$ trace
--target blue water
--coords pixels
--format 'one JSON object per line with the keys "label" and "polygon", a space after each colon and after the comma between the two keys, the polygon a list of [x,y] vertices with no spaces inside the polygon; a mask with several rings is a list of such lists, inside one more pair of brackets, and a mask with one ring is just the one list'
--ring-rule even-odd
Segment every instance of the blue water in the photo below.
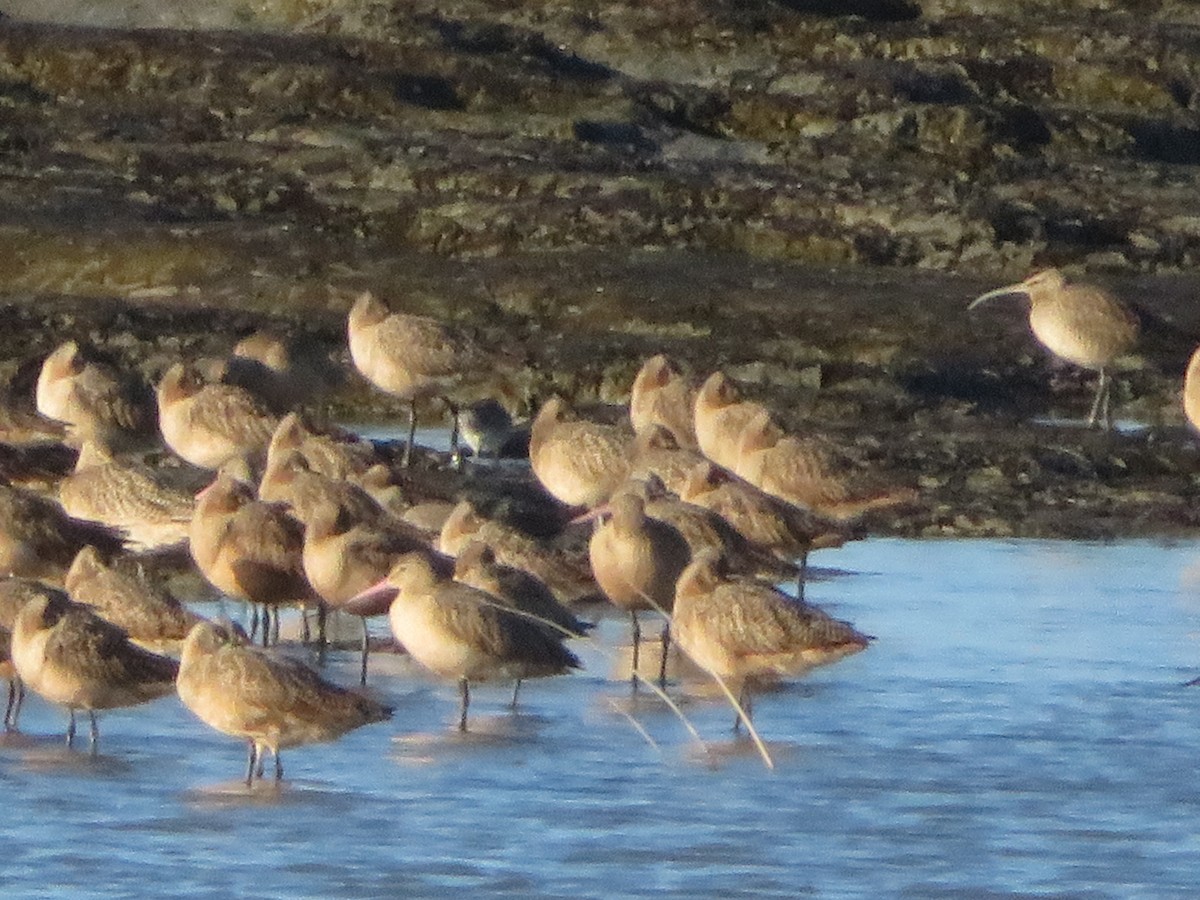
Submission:
{"label": "blue water", "polygon": [[[381,658],[373,669],[374,688],[397,707],[394,721],[359,730],[334,744],[285,751],[286,782],[247,790],[240,784],[245,748],[199,723],[174,699],[103,716],[98,758],[60,746],[64,715],[33,697],[26,706],[22,733],[0,741],[0,883],[5,897],[57,894],[298,897],[443,896],[452,891],[509,896],[704,896],[1081,897],[1191,897],[1200,883],[1200,787],[1194,773],[1200,738],[1200,689],[1179,686],[1200,671],[1200,540],[1177,544],[873,540],[816,555],[813,563],[846,572],[811,586],[811,597],[879,638],[869,650],[757,700],[755,720],[776,763],[770,772],[746,741],[733,741],[729,708],[692,685],[671,690],[708,745],[703,750],[660,701],[630,702],[627,684],[612,678],[612,649],[626,634],[622,620],[604,620],[596,644],[581,644],[585,673],[525,686],[519,713],[509,713],[507,687],[474,690],[471,734],[455,732],[456,690],[424,678],[399,657]],[[352,683],[355,660],[348,654],[330,666],[330,676]]]}

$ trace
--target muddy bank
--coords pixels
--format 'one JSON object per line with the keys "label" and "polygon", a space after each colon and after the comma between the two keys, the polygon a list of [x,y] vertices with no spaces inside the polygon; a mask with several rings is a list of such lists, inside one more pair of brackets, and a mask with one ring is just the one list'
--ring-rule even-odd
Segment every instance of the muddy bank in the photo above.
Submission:
{"label": "muddy bank", "polygon": [[[835,436],[865,461],[923,488],[917,507],[878,526],[892,533],[1074,535],[1186,533],[1200,524],[1200,462],[1177,405],[1184,359],[1200,339],[1200,222],[1194,210],[1200,162],[1200,20],[1186,3],[1068,3],[1031,16],[1029,3],[866,1],[847,6],[809,2],[709,3],[272,4],[225,23],[237,30],[114,30],[0,20],[0,356],[17,392],[28,390],[29,363],[68,335],[97,344],[155,377],[174,356],[226,352],[237,338],[263,324],[301,331],[344,358],[343,318],[353,291],[370,286],[407,309],[453,319],[515,360],[497,388],[525,409],[554,388],[582,398],[622,400],[641,358],[665,349],[700,374],[725,366],[796,425]],[[1146,337],[1118,379],[1118,414],[1143,428],[1100,436],[1076,427],[1090,400],[1092,376],[1054,367],[1029,336],[1018,303],[965,314],[972,295],[1051,263],[1109,285],[1145,313]],[[397,415],[397,407],[352,378],[330,407],[349,420]]]}

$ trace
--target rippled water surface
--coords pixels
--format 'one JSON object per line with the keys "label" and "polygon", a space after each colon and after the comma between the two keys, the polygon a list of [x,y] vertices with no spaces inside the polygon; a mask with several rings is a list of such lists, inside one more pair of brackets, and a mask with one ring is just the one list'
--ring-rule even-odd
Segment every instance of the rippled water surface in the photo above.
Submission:
{"label": "rippled water surface", "polygon": [[[1022,893],[1063,896],[1191,896],[1200,880],[1200,792],[1194,770],[1200,735],[1200,689],[1179,686],[1200,671],[1200,545],[950,542],[872,540],[813,558],[843,571],[811,586],[812,597],[879,638],[868,651],[758,700],[755,717],[777,765],[769,772],[747,743],[732,740],[729,708],[690,689],[680,703],[706,742],[701,748],[661,703],[648,697],[631,704],[627,685],[611,678],[612,648],[626,633],[622,620],[605,620],[596,643],[580,647],[588,669],[571,677],[528,685],[515,715],[501,686],[474,691],[471,734],[455,732],[456,691],[421,678],[400,657],[380,658],[372,681],[397,710],[393,721],[359,730],[337,743],[284,752],[287,781],[247,791],[240,783],[245,748],[197,722],[174,698],[102,717],[99,758],[60,746],[64,715],[33,698],[27,703],[22,733],[0,742],[0,784],[4,805],[0,882],[6,897],[52,890],[108,895],[366,896],[480,894],[725,896],[729,894],[932,897]],[[348,653],[330,666],[333,677],[351,683],[355,663]]]}

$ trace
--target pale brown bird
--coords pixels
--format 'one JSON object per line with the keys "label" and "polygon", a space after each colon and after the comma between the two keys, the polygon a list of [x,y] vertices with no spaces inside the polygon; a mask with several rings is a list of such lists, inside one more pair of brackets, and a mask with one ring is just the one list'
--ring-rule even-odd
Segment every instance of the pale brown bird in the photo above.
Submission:
{"label": "pale brown bird", "polygon": [[160,426],[163,438],[170,449],[187,462],[200,468],[214,470],[233,458],[255,458],[264,454],[278,421],[263,403],[243,388],[228,384],[207,382],[198,372],[182,363],[176,363],[169,368],[160,381],[157,390]]}
{"label": "pale brown bird", "polygon": [[461,696],[459,730],[466,731],[470,682],[498,680],[519,680],[563,674],[582,665],[564,645],[560,636],[506,608],[487,593],[443,577],[435,569],[427,553],[414,553],[401,556],[383,583],[360,597],[363,602],[374,602],[376,594],[393,596],[388,616],[392,632],[414,660],[434,674],[458,682]]}
{"label": "pale brown bird", "polygon": [[281,335],[266,331],[257,331],[240,340],[225,363],[224,382],[244,388],[264,401],[272,410],[282,413],[307,405],[338,382],[337,373],[327,356],[312,342],[301,337]]}
{"label": "pale brown bird", "polygon": [[353,304],[348,316],[348,337],[351,356],[358,371],[377,388],[409,403],[409,428],[403,464],[409,464],[416,428],[416,406],[419,401],[435,397],[441,399],[451,411],[455,424],[451,442],[453,448],[457,448],[457,406],[449,395],[464,380],[484,376],[493,365],[487,354],[465,335],[436,319],[390,311],[386,304],[369,292],[363,292]]}
{"label": "pale brown bird", "polygon": [[[691,558],[687,542],[677,529],[667,523],[647,516],[641,497],[625,491],[614,496],[596,526],[589,542],[589,557],[596,580],[605,595],[615,607],[629,613],[632,631],[632,663],[631,686],[637,688],[640,638],[639,610],[652,610],[669,615],[674,600],[675,581]],[[665,684],[671,625],[668,618],[664,623],[661,635],[662,650],[659,681]]]}
{"label": "pale brown bird", "polygon": [[48,489],[56,485],[74,469],[79,455],[76,449],[61,443],[44,441],[34,443],[20,444],[0,443],[0,478],[11,484]]}
{"label": "pale brown bird", "polygon": [[[752,714],[752,691],[757,685],[837,660],[865,649],[872,638],[856,630],[850,623],[835,619],[819,608],[788,596],[762,581],[727,575],[717,551],[701,551],[680,576],[677,583],[673,620],[676,642],[699,667],[722,679],[735,694],[748,719]],[[735,718],[735,731],[741,721]]]}
{"label": "pale brown bird", "polygon": [[100,523],[119,530],[126,535],[129,546],[134,549],[150,549],[180,544],[186,541],[194,504],[193,495],[167,483],[158,472],[143,465],[116,460],[106,449],[91,441],[84,441],[74,471],[58,485],[59,501],[66,512],[77,518]]}
{"label": "pale brown bird", "polygon": [[839,521],[852,521],[869,510],[912,502],[917,496],[915,489],[893,483],[850,457],[830,441],[814,436],[802,437],[785,433],[772,422],[765,411],[760,411],[745,425],[738,446],[742,477],[766,493]]}
{"label": "pale brown bird", "polygon": [[561,502],[569,506],[590,508],[606,501],[614,489],[624,481],[629,469],[633,434],[625,428],[592,421],[576,416],[563,398],[553,397],[543,404],[533,422],[530,443],[530,460],[534,474],[546,490]]}
{"label": "pale brown bird", "polygon": [[158,429],[152,390],[139,376],[121,371],[88,353],[76,341],[67,341],[50,354],[43,363],[36,385],[36,405],[39,413],[66,425],[70,439],[76,443],[86,440],[96,441],[116,451],[150,449],[158,444]]}
{"label": "pale brown bird", "polygon": [[[220,472],[213,483],[198,495],[189,535],[189,550],[203,576],[221,592],[263,608],[263,644],[278,637],[280,605],[313,603],[318,598],[305,577],[302,563],[303,527],[282,506],[257,500],[250,486]],[[274,613],[274,628],[270,627],[272,609]]]}
{"label": "pale brown bird", "polygon": [[12,662],[24,685],[50,702],[68,707],[70,716],[67,734],[68,747],[74,743],[76,710],[86,711],[89,717],[91,750],[96,753],[98,734],[95,711],[141,704],[173,692],[178,665],[174,660],[148,652],[132,643],[121,629],[99,617],[89,607],[72,602],[61,590],[49,589],[27,601],[16,618],[11,637]]}
{"label": "pale brown bird", "polygon": [[645,480],[651,476],[657,477],[674,494],[680,493],[690,471],[698,464],[707,460],[698,450],[682,448],[671,431],[660,425],[651,425],[638,433],[634,443],[632,461],[628,476],[629,480]]}
{"label": "pale brown bird", "polygon": [[333,428],[318,429],[294,411],[281,418],[267,446],[267,462],[268,468],[280,457],[294,451],[304,460],[310,470],[335,480],[358,479],[384,460],[370,442],[344,430]]}
{"label": "pale brown bird", "polygon": [[33,579],[6,577],[0,579],[0,676],[8,680],[8,693],[4,724],[6,731],[16,729],[25,694],[24,687],[12,661],[11,648],[11,637],[17,616],[28,601],[53,591],[48,585]]}
{"label": "pale brown bird", "polygon": [[468,500],[457,504],[443,525],[437,543],[439,551],[455,558],[473,539],[489,547],[500,564],[528,572],[546,585],[558,601],[569,606],[602,599],[602,595],[592,575],[586,552],[575,552],[567,547],[541,541],[505,523],[484,517]]}
{"label": "pale brown bird", "polygon": [[47,419],[28,407],[25,399],[14,396],[11,384],[8,389],[0,389],[0,441],[13,445],[36,444],[59,444],[67,437],[67,428],[63,423]]}
{"label": "pale brown bird", "polygon": [[[306,577],[323,602],[330,608],[343,609],[350,600],[384,579],[398,558],[406,553],[424,550],[432,552],[418,531],[402,522],[382,519],[362,520],[346,509],[335,504],[326,504],[312,510],[305,523],[302,561]],[[366,685],[369,649],[367,616],[363,614],[360,683]]]}
{"label": "pale brown bird", "polygon": [[143,575],[106,564],[93,547],[85,547],[79,553],[64,577],[64,587],[72,600],[90,607],[100,616],[123,630],[134,643],[156,653],[177,653],[183,640],[201,617],[187,609],[178,599],[159,586],[153,584]]}
{"label": "pale brown bird", "polygon": [[1191,356],[1185,375],[1182,400],[1185,416],[1195,431],[1200,432],[1200,347]]}
{"label": "pale brown bird", "polygon": [[708,377],[696,394],[694,406],[694,427],[699,448],[706,458],[741,476],[738,444],[746,424],[756,415],[770,413],[762,404],[743,399],[741,389],[727,376],[719,370]]}
{"label": "pale brown bird", "polygon": [[331,741],[356,728],[391,718],[392,709],[364,696],[332,684],[299,661],[270,651],[251,646],[243,633],[233,625],[202,622],[194,626],[184,644],[176,685],[182,703],[196,716],[216,731],[247,740],[250,749],[245,784],[251,786],[256,773],[261,777],[264,751],[270,751],[274,758],[276,782],[283,778],[280,750],[311,743]]}
{"label": "pale brown bird", "polygon": [[647,360],[639,371],[632,386],[630,400],[630,419],[635,432],[640,435],[654,425],[663,428],[671,433],[679,447],[691,450],[698,449],[694,423],[695,388],[675,362],[665,355],[659,354]]}
{"label": "pale brown bird", "polygon": [[82,547],[93,544],[105,556],[121,551],[124,545],[124,538],[118,531],[107,526],[74,518],[53,501],[27,490],[0,483],[0,575],[12,575],[42,579],[60,583],[67,568]]}
{"label": "pale brown bird", "polygon": [[1100,373],[1097,390],[1088,420],[1089,427],[1099,422],[1106,428],[1110,426],[1109,404],[1110,383],[1107,371],[1110,364],[1133,349],[1137,341],[1140,328],[1138,319],[1129,309],[1107,291],[1093,285],[1067,284],[1062,273],[1054,268],[1034,273],[1023,281],[992,290],[974,299],[967,308],[972,309],[994,297],[1019,294],[1029,296],[1029,324],[1035,338],[1055,356],[1080,367]]}

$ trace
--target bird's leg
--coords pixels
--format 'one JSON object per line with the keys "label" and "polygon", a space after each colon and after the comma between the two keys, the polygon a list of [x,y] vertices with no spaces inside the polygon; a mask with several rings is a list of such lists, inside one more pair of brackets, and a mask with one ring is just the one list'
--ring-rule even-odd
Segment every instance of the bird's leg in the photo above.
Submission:
{"label": "bird's leg", "polygon": [[459,410],[458,406],[448,398],[442,397],[443,401],[449,411],[452,423],[450,441],[451,464],[456,469],[461,469],[463,462],[463,457],[459,443],[460,439]]}
{"label": "bird's leg", "polygon": [[743,714],[748,722],[752,719],[752,696],[748,682],[743,682],[739,690],[737,697],[737,702],[742,711],[736,712],[733,729],[735,735],[740,734]]}
{"label": "bird's leg", "polygon": [[98,751],[98,726],[95,711],[90,709],[88,710],[89,720],[89,748],[92,756],[96,756]]}
{"label": "bird's leg", "polygon": [[272,751],[274,759],[275,769],[275,780],[277,783],[281,781],[283,776],[283,769],[281,759],[278,748],[273,748]]}
{"label": "bird's leg", "polygon": [[415,441],[416,421],[416,398],[410,399],[409,408],[409,426],[408,435],[401,464],[406,468],[410,464],[413,447]]}
{"label": "bird's leg", "polygon": [[17,706],[17,687],[19,680],[15,678],[9,681],[8,690],[8,697],[4,721],[5,730],[12,730],[15,726],[15,713]]}
{"label": "bird's leg", "polygon": [[75,739],[76,725],[75,712],[73,708],[69,708],[69,720],[66,738],[67,747],[71,748]]}
{"label": "bird's leg", "polygon": [[324,601],[318,601],[317,612],[318,645],[321,662],[324,662],[324,657],[328,644],[328,610]]}
{"label": "bird's leg", "polygon": [[467,678],[462,678],[459,682],[461,702],[459,728],[460,732],[467,732],[467,715],[469,704],[469,684]]}
{"label": "bird's leg", "polygon": [[17,679],[16,703],[12,710],[11,721],[11,727],[16,730],[19,716],[26,693],[23,681]]}
{"label": "bird's leg", "polygon": [[278,606],[275,609],[274,616],[272,617],[271,644],[277,646],[279,642],[280,628],[280,610]]}
{"label": "bird's leg", "polygon": [[659,674],[659,684],[661,688],[666,688],[668,657],[671,645],[670,624],[669,618],[663,625],[661,635],[661,656]]}
{"label": "bird's leg", "polygon": [[301,644],[307,646],[311,640],[311,632],[306,609],[303,604],[299,604],[299,610],[301,614],[300,633],[300,638]]}
{"label": "bird's leg", "polygon": [[366,617],[362,617],[362,624],[361,670],[360,675],[360,685],[365,686],[367,681],[367,677],[369,646],[369,637],[367,621]]}
{"label": "bird's leg", "polygon": [[250,603],[250,607],[252,612],[249,636],[250,641],[253,642],[257,634],[259,626],[259,609],[257,604]]}
{"label": "bird's leg", "polygon": [[257,759],[257,746],[252,740],[248,742],[249,748],[248,762],[245,782],[248,788],[252,786],[254,776],[255,766]]}
{"label": "bird's leg", "polygon": [[516,710],[518,703],[518,697],[520,688],[522,683],[521,679],[517,679],[515,683],[513,694],[510,706],[510,709]]}
{"label": "bird's leg", "polygon": [[632,626],[632,647],[631,670],[631,689],[633,693],[637,693],[638,685],[639,652],[640,642],[640,628],[636,612],[631,609],[630,614]]}
{"label": "bird's leg", "polygon": [[261,616],[262,638],[262,646],[265,648],[269,646],[270,640],[270,608],[263,604]]}
{"label": "bird's leg", "polygon": [[1093,427],[1099,422],[1103,428],[1108,428],[1107,415],[1107,399],[1108,379],[1105,370],[1101,369],[1095,397],[1087,422],[1087,427]]}
{"label": "bird's leg", "polygon": [[799,568],[797,582],[797,597],[799,601],[803,602],[805,598],[805,587],[807,576],[809,547],[805,546],[799,558],[798,564]]}

